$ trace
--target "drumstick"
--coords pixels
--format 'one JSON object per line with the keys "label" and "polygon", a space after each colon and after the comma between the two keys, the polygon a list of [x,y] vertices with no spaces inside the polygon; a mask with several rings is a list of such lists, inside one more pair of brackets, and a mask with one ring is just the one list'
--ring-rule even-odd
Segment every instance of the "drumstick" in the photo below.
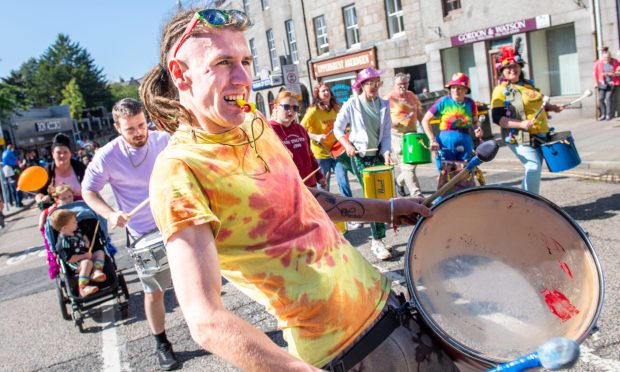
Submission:
{"label": "drumstick", "polygon": [[148,198],[143,201],[127,214],[129,220],[129,218],[130,218],[142,208],[148,204],[150,200],[150,198]]}
{"label": "drumstick", "polygon": [[470,172],[472,172],[474,168],[484,162],[492,161],[499,149],[499,145],[493,140],[488,140],[479,145],[476,149],[476,155],[468,161],[467,167],[462,170],[453,178],[434,193],[428,197],[424,199],[423,204],[427,207],[431,205],[434,200],[443,195],[455,186],[459,182],[468,177]]}
{"label": "drumstick", "polygon": [[372,151],[376,151],[380,149],[377,148],[368,148],[370,149],[362,150],[356,150],[355,154],[356,153],[357,154],[363,151],[365,152]]}
{"label": "drumstick", "polygon": [[302,183],[304,183],[320,170],[320,167],[316,169],[306,176],[302,181]]}
{"label": "drumstick", "polygon": [[546,341],[538,348],[536,352],[523,356],[515,360],[500,365],[486,372],[512,372],[523,371],[527,369],[542,367],[553,370],[567,368],[573,365],[579,357],[579,345],[573,340],[560,337],[556,337]]}
{"label": "drumstick", "polygon": [[88,249],[89,254],[92,253],[92,249],[93,249],[96,236],[98,231],[99,225],[99,220],[97,217],[97,221],[96,226],[94,231],[93,236],[91,240],[89,250]]}
{"label": "drumstick", "polygon": [[593,93],[592,91],[588,89],[583,94],[583,95],[576,99],[566,104],[562,105],[563,108],[565,108],[579,102],[584,99],[592,95]]}
{"label": "drumstick", "polygon": [[543,98],[541,107],[538,110],[532,119],[532,122],[536,121],[540,115],[541,115],[544,110],[545,106],[550,100],[551,99],[547,96],[544,96]]}

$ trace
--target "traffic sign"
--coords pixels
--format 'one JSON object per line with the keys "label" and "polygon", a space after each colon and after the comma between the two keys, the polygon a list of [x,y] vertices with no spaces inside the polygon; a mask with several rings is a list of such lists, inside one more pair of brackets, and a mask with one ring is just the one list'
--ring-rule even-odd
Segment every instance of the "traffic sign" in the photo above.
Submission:
{"label": "traffic sign", "polygon": [[297,65],[293,64],[289,65],[282,65],[282,72],[285,85],[287,90],[293,91],[298,94],[301,94],[301,89],[299,81],[299,75]]}

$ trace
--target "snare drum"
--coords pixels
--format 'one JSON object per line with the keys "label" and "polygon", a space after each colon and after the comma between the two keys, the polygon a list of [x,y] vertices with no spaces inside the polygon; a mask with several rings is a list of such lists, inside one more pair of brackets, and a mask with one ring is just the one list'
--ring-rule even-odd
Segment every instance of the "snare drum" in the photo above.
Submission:
{"label": "snare drum", "polygon": [[142,236],[133,242],[129,248],[129,256],[133,259],[136,269],[140,276],[151,276],[156,274],[159,272],[168,268],[168,261],[163,240],[159,231],[155,230]]}
{"label": "snare drum", "polygon": [[511,360],[536,350],[538,346],[550,338],[559,336],[582,342],[594,328],[602,307],[603,297],[603,277],[599,262],[587,236],[571,217],[554,204],[538,196],[513,188],[486,186],[480,188],[468,189],[448,197],[433,207],[434,214],[432,218],[420,220],[411,234],[407,248],[405,269],[408,288],[412,299],[422,318],[446,349],[456,359],[460,369],[485,368]]}
{"label": "snare drum", "polygon": [[570,131],[559,132],[552,135],[549,141],[540,145],[542,154],[550,172],[560,172],[571,169],[577,166],[581,163],[581,160],[575,145],[572,135]]}
{"label": "snare drum", "polygon": [[394,197],[394,185],[393,166],[380,165],[364,168],[362,172],[364,187],[364,195],[366,198],[389,199]]}

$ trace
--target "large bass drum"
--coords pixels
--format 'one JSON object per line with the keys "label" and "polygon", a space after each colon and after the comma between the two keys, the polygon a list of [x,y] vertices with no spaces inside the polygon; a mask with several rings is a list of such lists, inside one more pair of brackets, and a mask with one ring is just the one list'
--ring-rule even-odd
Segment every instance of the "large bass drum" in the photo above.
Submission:
{"label": "large bass drum", "polygon": [[582,342],[595,326],[603,304],[603,278],[600,265],[588,237],[572,218],[548,200],[518,189],[492,186],[464,190],[445,199],[433,207],[434,217],[421,219],[411,234],[407,249],[405,270],[409,292],[420,315],[446,349],[456,360],[461,370],[484,369],[513,359],[536,350],[538,346],[550,338],[560,336]]}

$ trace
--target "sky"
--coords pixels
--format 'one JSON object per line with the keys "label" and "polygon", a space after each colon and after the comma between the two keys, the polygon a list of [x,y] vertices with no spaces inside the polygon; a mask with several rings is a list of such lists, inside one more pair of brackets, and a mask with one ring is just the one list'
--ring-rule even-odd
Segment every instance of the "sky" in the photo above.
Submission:
{"label": "sky", "polygon": [[[15,70],[31,57],[38,58],[56,39],[59,33],[68,34],[71,40],[78,43],[89,52],[98,67],[102,67],[108,81],[115,82],[120,79],[140,78],[158,62],[160,32],[163,25],[176,10],[177,0],[0,0],[0,60],[0,78],[8,76],[11,70]],[[194,5],[206,2],[193,0]],[[183,0],[184,6],[189,1]]]}

